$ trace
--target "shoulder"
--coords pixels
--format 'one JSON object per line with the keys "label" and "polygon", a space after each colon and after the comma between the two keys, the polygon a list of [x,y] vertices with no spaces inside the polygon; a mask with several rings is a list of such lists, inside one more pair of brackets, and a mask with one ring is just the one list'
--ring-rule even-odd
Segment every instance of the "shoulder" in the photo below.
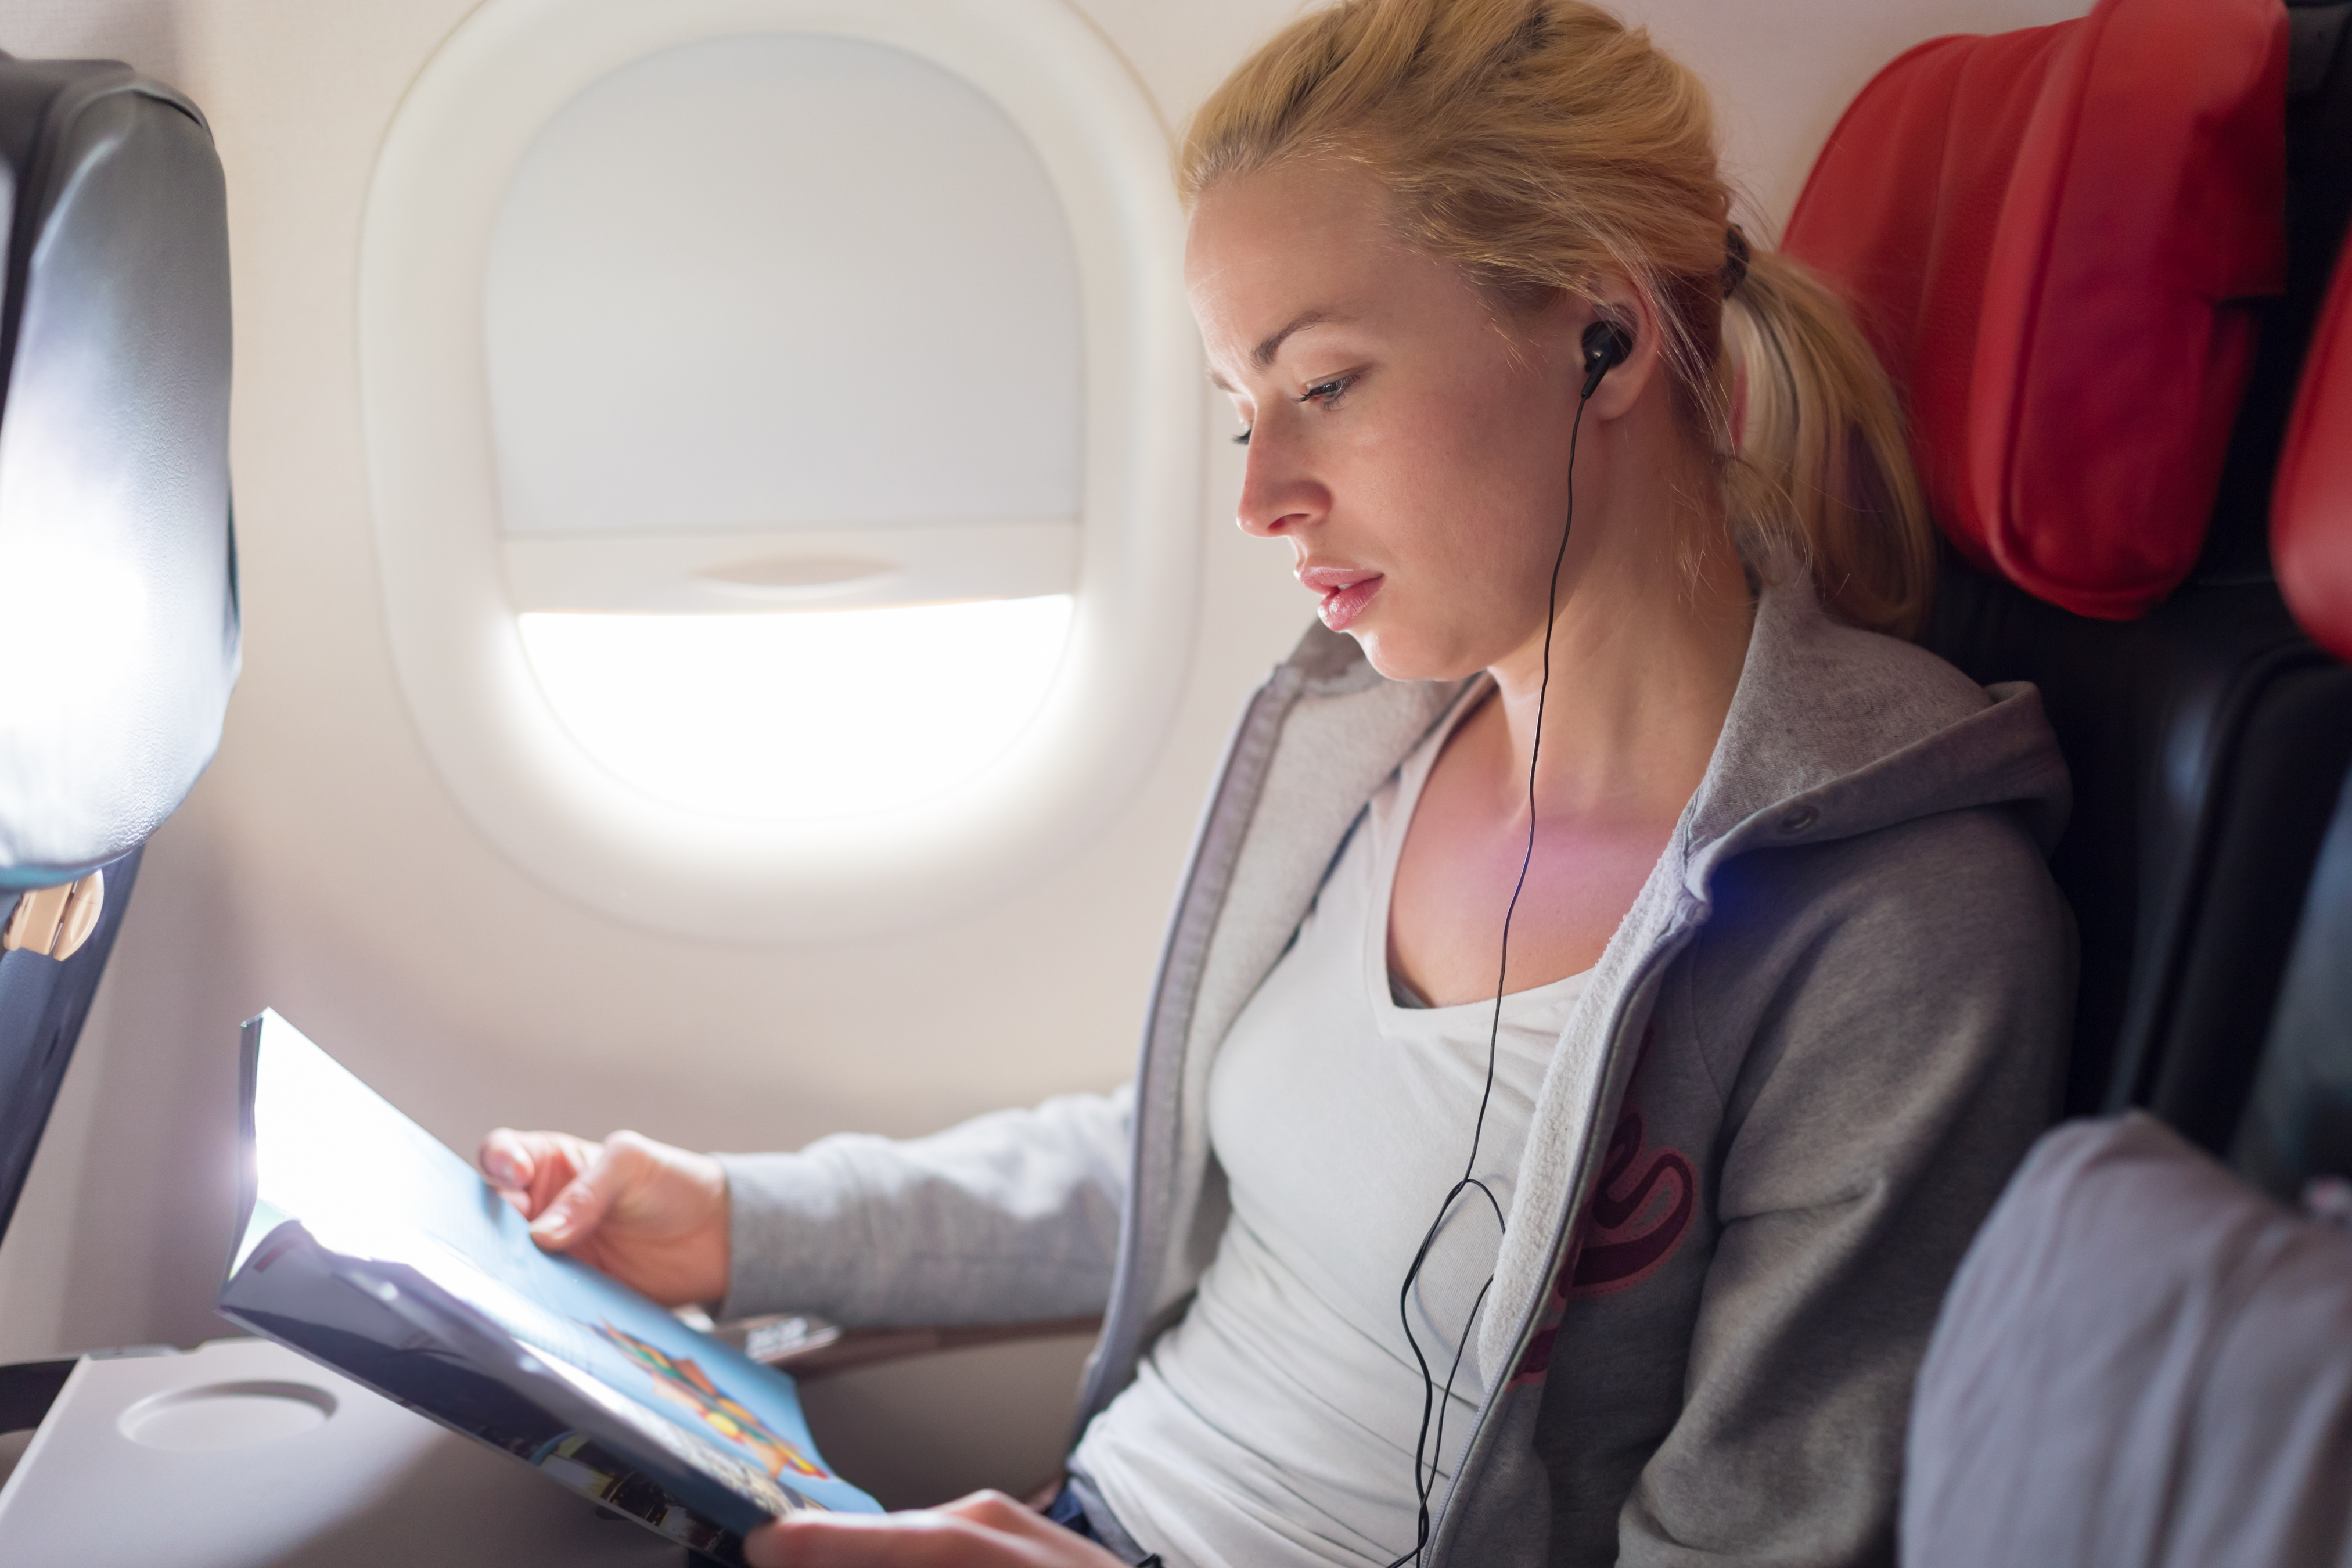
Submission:
{"label": "shoulder", "polygon": [[1751,851],[1727,861],[1713,879],[1713,909],[1702,936],[1718,961],[1770,972],[1834,954],[1853,983],[1929,984],[1977,974],[1979,965],[2063,963],[2068,950],[2069,916],[2032,835],[2017,806],[1986,804],[1906,818],[1864,833],[1808,846]]}
{"label": "shoulder", "polygon": [[2063,1049],[2071,1015],[2074,958],[2072,918],[2029,832],[2013,809],[1984,805],[1923,816],[1831,843],[1745,855],[1723,868],[1716,881],[1714,907],[1684,969],[1685,1005],[1722,1083],[1773,1070],[1785,1058],[1846,1063],[1864,1079],[1913,1068],[1931,1056],[1949,1067],[2020,1056],[2045,1062]]}
{"label": "shoulder", "polygon": [[1835,622],[1798,588],[1769,590],[1760,601],[1748,656],[1688,826],[1695,855],[1710,864],[1786,837],[1777,826],[1793,811],[1809,838],[1860,837],[1892,825],[1996,802],[2031,802],[2044,838],[2066,813],[2066,771],[2034,691],[2027,687],[1984,689],[1927,649]]}
{"label": "shoulder", "polygon": [[2030,836],[2009,811],[1981,806],[1925,817],[1828,845],[1754,855],[1726,869],[1722,900],[1680,977],[1675,1009],[1696,1035],[1719,1093],[1738,1179],[1727,1210],[1753,1213],[1841,1200],[1931,1159],[1960,1160],[1975,1186],[1997,1184],[2050,1115],[2071,1031],[2074,968],[2072,920]]}
{"label": "shoulder", "polygon": [[1962,721],[1989,705],[1986,690],[1937,655],[1916,644],[1843,623],[1822,609],[1804,584],[1770,586],[1759,596],[1748,658],[1727,722],[1732,729],[1755,728],[1754,742],[1768,749],[1777,736],[1791,765],[1798,755],[1810,755],[1814,766],[1850,770]]}

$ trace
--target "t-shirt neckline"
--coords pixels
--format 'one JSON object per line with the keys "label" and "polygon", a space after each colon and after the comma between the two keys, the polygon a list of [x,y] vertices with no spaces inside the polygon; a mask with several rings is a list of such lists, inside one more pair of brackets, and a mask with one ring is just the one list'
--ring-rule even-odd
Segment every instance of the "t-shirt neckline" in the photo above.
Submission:
{"label": "t-shirt neckline", "polygon": [[[1396,871],[1413,813],[1436,761],[1454,730],[1496,690],[1491,676],[1475,678],[1369,805],[1366,826],[1372,854],[1363,944],[1365,989],[1380,1027],[1386,1033],[1444,1032],[1458,1026],[1465,1013],[1491,1014],[1496,1004],[1492,994],[1447,1005],[1406,1005],[1396,1001],[1386,952]],[[1592,972],[1590,968],[1538,985],[1504,994],[1501,1021],[1507,1026],[1530,1026],[1545,1022],[1547,1014],[1563,1013],[1583,990]]]}

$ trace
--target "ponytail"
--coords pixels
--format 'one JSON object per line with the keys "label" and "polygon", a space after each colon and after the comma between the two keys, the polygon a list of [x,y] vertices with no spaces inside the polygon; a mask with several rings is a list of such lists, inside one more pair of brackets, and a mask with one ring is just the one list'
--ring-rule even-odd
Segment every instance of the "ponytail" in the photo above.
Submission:
{"label": "ponytail", "polygon": [[1593,300],[1599,278],[1622,276],[1654,307],[1677,414],[1696,447],[1714,457],[1730,535],[1754,573],[1810,570],[1824,607],[1857,626],[1914,636],[1932,594],[1933,539],[1892,384],[1837,299],[1793,261],[1731,241],[1735,264],[1726,265],[1730,195],[1716,160],[1711,108],[1698,79],[1609,14],[1580,0],[1341,0],[1293,22],[1235,71],[1194,115],[1176,156],[1176,180],[1188,206],[1210,185],[1295,157],[1322,158],[1363,168],[1385,187],[1407,242],[1458,268],[1504,313],[1519,313],[1568,295]]}
{"label": "ponytail", "polygon": [[1838,298],[1800,264],[1776,253],[1758,252],[1725,307],[1722,328],[1737,441],[1723,467],[1727,511],[1750,561],[1793,561],[1810,566],[1822,605],[1852,624],[1909,637],[1918,631],[1933,590],[1936,560],[1926,502],[1909,456],[1900,405],[1885,369]]}

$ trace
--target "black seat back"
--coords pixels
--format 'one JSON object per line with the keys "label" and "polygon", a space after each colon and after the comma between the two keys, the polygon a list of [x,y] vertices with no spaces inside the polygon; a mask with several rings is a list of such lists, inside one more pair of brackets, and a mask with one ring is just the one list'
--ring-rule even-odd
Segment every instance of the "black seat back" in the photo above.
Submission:
{"label": "black seat back", "polygon": [[1941,585],[1927,643],[1979,681],[2026,679],[2038,685],[2074,778],[2074,814],[2052,868],[2077,918],[2082,962],[2076,1026],[2063,1107],[2071,1115],[2145,1106],[2210,1150],[2227,1143],[2260,1053],[2313,858],[2352,752],[2352,675],[2304,637],[2268,581],[2193,581],[2140,621],[2110,624],[2073,616],[1954,562]]}

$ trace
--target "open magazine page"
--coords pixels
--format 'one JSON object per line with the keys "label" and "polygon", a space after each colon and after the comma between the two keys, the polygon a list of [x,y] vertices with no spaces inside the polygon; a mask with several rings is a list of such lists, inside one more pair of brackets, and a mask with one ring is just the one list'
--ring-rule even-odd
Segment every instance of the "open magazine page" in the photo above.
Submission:
{"label": "open magazine page", "polygon": [[588,1268],[537,1248],[523,1220],[466,1162],[419,1128],[272,1012],[248,1025],[246,1068],[248,1151],[247,1222],[223,1294],[224,1310],[461,1428],[517,1452],[563,1481],[611,1501],[598,1466],[616,1445],[654,1473],[713,1480],[733,1496],[714,1510],[731,1529],[797,1505],[868,1512],[878,1505],[829,1472],[812,1442],[792,1381],[681,1323],[674,1315]]}

